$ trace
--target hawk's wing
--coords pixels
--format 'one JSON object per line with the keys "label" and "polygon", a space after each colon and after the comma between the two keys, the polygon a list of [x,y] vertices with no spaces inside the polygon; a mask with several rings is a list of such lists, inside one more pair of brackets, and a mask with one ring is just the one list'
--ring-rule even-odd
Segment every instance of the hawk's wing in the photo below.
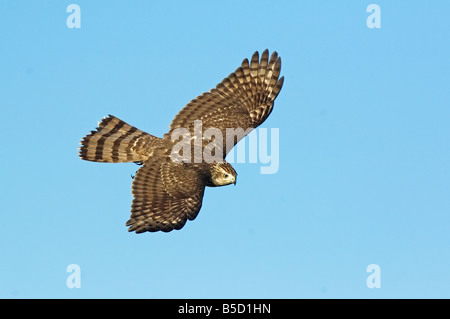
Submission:
{"label": "hawk's wing", "polygon": [[[234,139],[233,146],[253,129],[263,123],[272,111],[274,101],[280,91],[283,84],[284,77],[279,78],[281,66],[281,60],[275,51],[269,58],[268,50],[264,50],[259,60],[259,53],[255,52],[252,57],[250,63],[246,58],[239,67],[212,90],[201,95],[187,104],[175,117],[171,123],[169,132],[164,136],[170,138],[173,131],[178,128],[187,128],[192,136],[194,136],[194,120],[201,120],[203,133],[207,128],[217,128],[221,130],[224,145],[226,141],[227,128],[237,130],[242,129],[241,133]],[[224,151],[223,158],[232,149]]]}
{"label": "hawk's wing", "polygon": [[147,231],[152,232],[162,230],[160,231],[168,232],[174,229],[181,229],[188,219],[191,220],[195,219],[201,207],[205,184],[198,172],[191,168],[187,167],[183,164],[176,164],[169,159],[171,158],[153,156],[149,158],[137,172],[132,184],[133,201],[130,218],[125,225],[130,226],[128,230],[140,233]]}

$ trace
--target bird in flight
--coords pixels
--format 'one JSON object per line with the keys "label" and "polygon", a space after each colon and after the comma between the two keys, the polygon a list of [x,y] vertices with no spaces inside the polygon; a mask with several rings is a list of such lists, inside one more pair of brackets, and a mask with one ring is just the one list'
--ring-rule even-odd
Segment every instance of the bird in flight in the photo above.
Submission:
{"label": "bird in flight", "polygon": [[274,101],[282,88],[284,77],[279,77],[281,66],[281,59],[275,51],[269,57],[269,53],[266,49],[260,56],[257,50],[249,61],[245,58],[241,65],[214,88],[192,100],[176,115],[169,127],[169,132],[160,138],[140,130],[111,115],[104,118],[96,129],[82,139],[79,154],[80,158],[87,161],[112,163],[133,162],[141,164],[132,182],[132,190],[133,198],[130,218],[126,223],[128,230],[136,233],[179,230],[184,226],[187,220],[194,220],[200,211],[206,185],[212,187],[236,184],[237,173],[225,159],[227,152],[252,130],[262,124],[272,112]]}

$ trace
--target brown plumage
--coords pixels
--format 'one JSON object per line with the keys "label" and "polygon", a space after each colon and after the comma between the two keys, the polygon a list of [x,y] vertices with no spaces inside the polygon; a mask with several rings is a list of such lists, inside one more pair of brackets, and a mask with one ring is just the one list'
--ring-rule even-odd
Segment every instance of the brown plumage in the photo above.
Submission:
{"label": "brown plumage", "polygon": [[[231,147],[226,146],[227,129],[236,133],[229,144],[233,146],[253,129],[263,123],[272,111],[274,102],[282,87],[284,78],[280,78],[281,60],[275,51],[270,57],[266,49],[259,58],[259,52],[253,53],[250,63],[246,58],[240,66],[213,89],[199,96],[187,104],[174,118],[167,133],[161,139],[140,130],[111,115],[101,121],[97,129],[82,139],[79,155],[83,160],[114,163],[121,162],[139,162],[143,164],[137,172],[132,184],[133,199],[130,218],[127,222],[128,230],[136,233],[160,231],[166,232],[183,227],[187,220],[195,219],[201,207],[205,186],[221,186],[236,183],[237,174],[231,165],[224,160]],[[189,145],[180,152],[175,151],[180,145],[180,139]],[[197,154],[211,154],[210,158],[206,157],[198,159]],[[222,133],[223,140],[217,139],[218,133]],[[200,133],[203,140],[193,138]],[[214,138],[206,133],[214,131]]]}

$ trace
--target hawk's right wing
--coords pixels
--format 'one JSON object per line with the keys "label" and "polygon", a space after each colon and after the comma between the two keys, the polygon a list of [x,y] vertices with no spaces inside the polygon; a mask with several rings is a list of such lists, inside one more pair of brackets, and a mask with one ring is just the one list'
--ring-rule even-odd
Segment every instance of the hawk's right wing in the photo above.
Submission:
{"label": "hawk's right wing", "polygon": [[133,200],[130,219],[127,221],[126,226],[130,226],[128,230],[140,233],[147,231],[153,232],[158,231],[168,232],[174,229],[179,230],[185,225],[186,221],[195,219],[201,207],[204,192],[205,184],[198,172],[190,168],[186,167],[183,163],[179,164],[173,163],[169,157],[157,157],[155,156],[145,161],[143,166],[138,170],[132,185]]}
{"label": "hawk's right wing", "polygon": [[[269,59],[269,50],[265,50],[260,57],[258,52],[253,53],[250,63],[246,58],[240,66],[213,89],[204,93],[191,101],[177,114],[170,125],[170,129],[164,138],[171,138],[174,131],[181,128],[188,128],[191,137],[195,135],[194,126],[194,121],[201,121],[203,132],[210,128],[216,128],[220,130],[225,143],[228,129],[239,130],[246,133],[237,135],[232,144],[232,147],[249,132],[263,123],[272,112],[274,101],[282,88],[284,77],[279,78],[281,67],[281,60],[277,53],[273,52]],[[224,158],[231,149],[225,149],[222,144]]]}

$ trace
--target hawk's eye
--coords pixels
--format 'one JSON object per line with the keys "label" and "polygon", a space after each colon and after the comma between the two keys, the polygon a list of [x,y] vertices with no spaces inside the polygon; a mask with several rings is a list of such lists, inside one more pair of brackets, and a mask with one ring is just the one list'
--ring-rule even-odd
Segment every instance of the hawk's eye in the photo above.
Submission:
{"label": "hawk's eye", "polygon": [[228,174],[225,173],[223,176],[224,178],[228,178]]}

